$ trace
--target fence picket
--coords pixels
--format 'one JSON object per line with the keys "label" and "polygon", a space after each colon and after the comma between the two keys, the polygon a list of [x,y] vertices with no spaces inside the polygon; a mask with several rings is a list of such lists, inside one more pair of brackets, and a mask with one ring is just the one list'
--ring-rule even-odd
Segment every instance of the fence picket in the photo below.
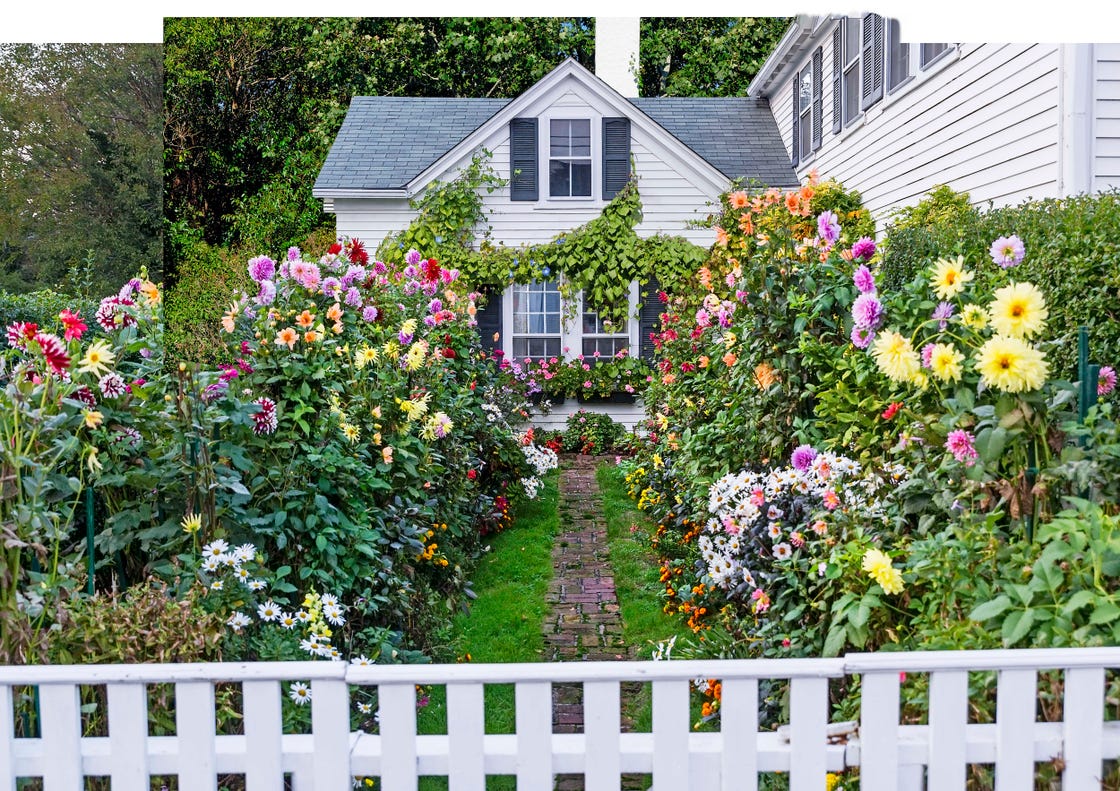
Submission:
{"label": "fence picket", "polygon": [[930,674],[929,719],[930,758],[928,768],[929,788],[948,791],[964,791],[967,777],[966,739],[968,716],[968,672],[963,670],[940,670]]}
{"label": "fence picket", "polygon": [[215,691],[212,681],[182,681],[175,684],[176,718],[176,729],[178,745],[178,775],[180,788],[202,791],[217,791],[215,735],[216,728]]}
{"label": "fence picket", "polygon": [[283,786],[283,773],[281,764],[282,748],[282,714],[279,682],[274,680],[245,680],[243,685],[246,756],[246,791],[275,791]]}
{"label": "fence picket", "polygon": [[723,744],[721,775],[721,791],[757,791],[758,779],[757,733],[758,729],[758,679],[728,679],[723,679],[721,713],[721,729]]}
{"label": "fence picket", "polygon": [[349,768],[350,728],[350,704],[348,687],[343,679],[313,679],[312,684],[312,727],[314,752],[312,780],[315,791],[350,791],[353,782]]}
{"label": "fence picket", "polygon": [[81,723],[78,685],[71,683],[54,683],[39,685],[42,742],[44,755],[51,757],[43,767],[44,791],[75,791],[84,788],[80,752]]}
{"label": "fence picket", "polygon": [[998,671],[996,727],[995,791],[1031,791],[1034,787],[1034,741],[1037,671],[1017,669]]}
{"label": "fence picket", "polygon": [[585,741],[585,788],[589,791],[619,791],[621,780],[620,741],[621,714],[620,709],[620,687],[618,681],[589,681],[584,683],[583,696]]}
{"label": "fence picket", "polygon": [[685,680],[652,682],[653,781],[658,788],[688,788],[690,779],[689,728],[689,682]]}
{"label": "fence picket", "polygon": [[824,678],[800,677],[791,680],[790,712],[791,754],[790,791],[819,791],[825,784],[827,750],[826,728],[828,719],[827,696],[828,679]]}
{"label": "fence picket", "polygon": [[388,789],[400,789],[404,791],[415,791],[418,784],[416,749],[416,692],[413,683],[379,684],[378,692],[380,719],[379,724],[382,751],[381,762],[382,766],[381,787]]}
{"label": "fence picket", "polygon": [[861,681],[860,745],[861,783],[867,783],[868,788],[890,788],[898,783],[899,685],[898,671],[891,670],[884,672],[868,672],[863,675]]}
{"label": "fence picket", "polygon": [[1067,669],[1064,676],[1065,686],[1063,706],[1063,736],[1064,752],[1063,787],[1071,789],[1099,787],[1103,772],[1102,757],[1104,683],[1105,675],[1103,668],[1083,668],[1079,669]]}
{"label": "fence picket", "polygon": [[484,685],[477,683],[447,684],[447,710],[449,745],[449,791],[485,791],[484,744],[483,738],[485,730],[484,715]]}
{"label": "fence picket", "polygon": [[148,758],[147,740],[148,726],[147,689],[143,683],[107,684],[108,706],[108,721],[112,760],[111,780],[113,791],[149,791]]}
{"label": "fence picket", "polygon": [[550,682],[521,682],[516,685],[515,690],[517,749],[517,787],[523,791],[552,787],[554,781],[552,769],[552,692]]}
{"label": "fence picket", "polygon": [[15,738],[12,688],[8,685],[0,685],[0,791],[16,791],[16,781],[13,751],[13,739]]}

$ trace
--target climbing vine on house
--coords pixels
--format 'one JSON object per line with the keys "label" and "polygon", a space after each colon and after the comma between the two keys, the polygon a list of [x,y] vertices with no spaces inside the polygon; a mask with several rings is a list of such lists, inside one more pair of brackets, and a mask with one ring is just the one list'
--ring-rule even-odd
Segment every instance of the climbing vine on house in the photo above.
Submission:
{"label": "climbing vine on house", "polygon": [[[397,262],[411,247],[438,258],[446,266],[459,269],[468,282],[478,285],[507,285],[562,277],[560,288],[566,298],[582,290],[587,303],[608,321],[621,322],[627,319],[627,297],[632,280],[648,289],[650,283],[678,282],[691,276],[706,261],[709,251],[681,237],[658,235],[643,239],[634,230],[642,218],[642,205],[634,178],[604,208],[598,217],[545,243],[512,247],[492,242],[483,204],[483,191],[490,192],[505,184],[488,165],[489,152],[481,151],[454,181],[436,183],[411,204],[417,217],[403,232],[386,238],[377,255],[387,262]],[[477,250],[472,243],[481,240]]]}

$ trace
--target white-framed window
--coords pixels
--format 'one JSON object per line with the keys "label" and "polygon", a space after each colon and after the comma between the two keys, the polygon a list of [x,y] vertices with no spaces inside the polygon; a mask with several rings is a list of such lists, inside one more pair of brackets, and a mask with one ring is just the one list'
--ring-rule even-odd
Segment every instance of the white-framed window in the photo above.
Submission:
{"label": "white-framed window", "polygon": [[561,356],[563,345],[563,322],[561,296],[556,280],[546,281],[536,281],[526,284],[516,284],[510,287],[506,327],[510,327],[510,347],[506,351],[516,359],[544,359]]}
{"label": "white-framed window", "polygon": [[950,46],[948,43],[924,43],[920,45],[919,67],[924,70],[934,62],[940,59],[941,56],[949,50]]}
{"label": "white-framed window", "polygon": [[812,76],[812,60],[799,73],[798,82],[797,101],[799,122],[798,127],[798,144],[801,162],[806,159],[812,154],[812,112],[813,98],[815,93]]}
{"label": "white-framed window", "polygon": [[549,281],[510,285],[503,301],[503,326],[508,329],[503,335],[503,349],[513,359],[520,361],[526,359],[575,358],[582,354],[586,358],[594,358],[597,350],[599,359],[612,357],[625,348],[628,355],[640,354],[639,322],[637,315],[639,288],[636,282],[631,284],[626,300],[627,320],[609,326],[584,300],[581,291],[570,297],[570,304],[561,294],[558,281]]}
{"label": "white-framed window", "polygon": [[624,350],[628,354],[632,353],[632,325],[635,320],[629,316],[633,309],[628,300],[626,306],[628,318],[621,322],[605,322],[598,313],[589,306],[584,299],[580,316],[581,344],[581,353],[586,357],[610,358]]}
{"label": "white-framed window", "polygon": [[901,27],[898,19],[889,19],[887,26],[887,89],[890,93],[909,80],[912,75],[911,68],[911,49],[910,45],[901,41]]}
{"label": "white-framed window", "polygon": [[842,68],[842,100],[843,122],[845,126],[860,115],[860,20],[851,18],[844,18],[843,23],[842,45],[843,49]]}
{"label": "white-framed window", "polygon": [[593,193],[592,122],[587,118],[556,118],[548,120],[548,193],[550,198],[591,198]]}

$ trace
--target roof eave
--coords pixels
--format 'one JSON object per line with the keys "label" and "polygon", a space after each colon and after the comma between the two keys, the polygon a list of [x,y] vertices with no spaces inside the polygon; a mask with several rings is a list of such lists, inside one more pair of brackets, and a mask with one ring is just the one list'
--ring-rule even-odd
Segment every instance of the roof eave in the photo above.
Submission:
{"label": "roof eave", "polygon": [[797,52],[808,41],[819,33],[824,23],[832,17],[811,15],[798,15],[776,47],[763,64],[758,73],[748,86],[747,96],[751,98],[769,98],[772,85],[782,76]]}
{"label": "roof eave", "polygon": [[323,188],[314,188],[312,192],[313,197],[329,199],[350,198],[411,198],[411,192],[405,188],[379,189],[359,188],[335,188],[325,187]]}

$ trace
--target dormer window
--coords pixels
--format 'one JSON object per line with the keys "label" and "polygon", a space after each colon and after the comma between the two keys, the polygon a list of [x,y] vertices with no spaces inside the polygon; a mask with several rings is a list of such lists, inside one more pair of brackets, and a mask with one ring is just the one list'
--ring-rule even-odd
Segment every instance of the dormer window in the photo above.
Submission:
{"label": "dormer window", "polygon": [[549,197],[592,197],[591,123],[589,119],[550,120]]}

